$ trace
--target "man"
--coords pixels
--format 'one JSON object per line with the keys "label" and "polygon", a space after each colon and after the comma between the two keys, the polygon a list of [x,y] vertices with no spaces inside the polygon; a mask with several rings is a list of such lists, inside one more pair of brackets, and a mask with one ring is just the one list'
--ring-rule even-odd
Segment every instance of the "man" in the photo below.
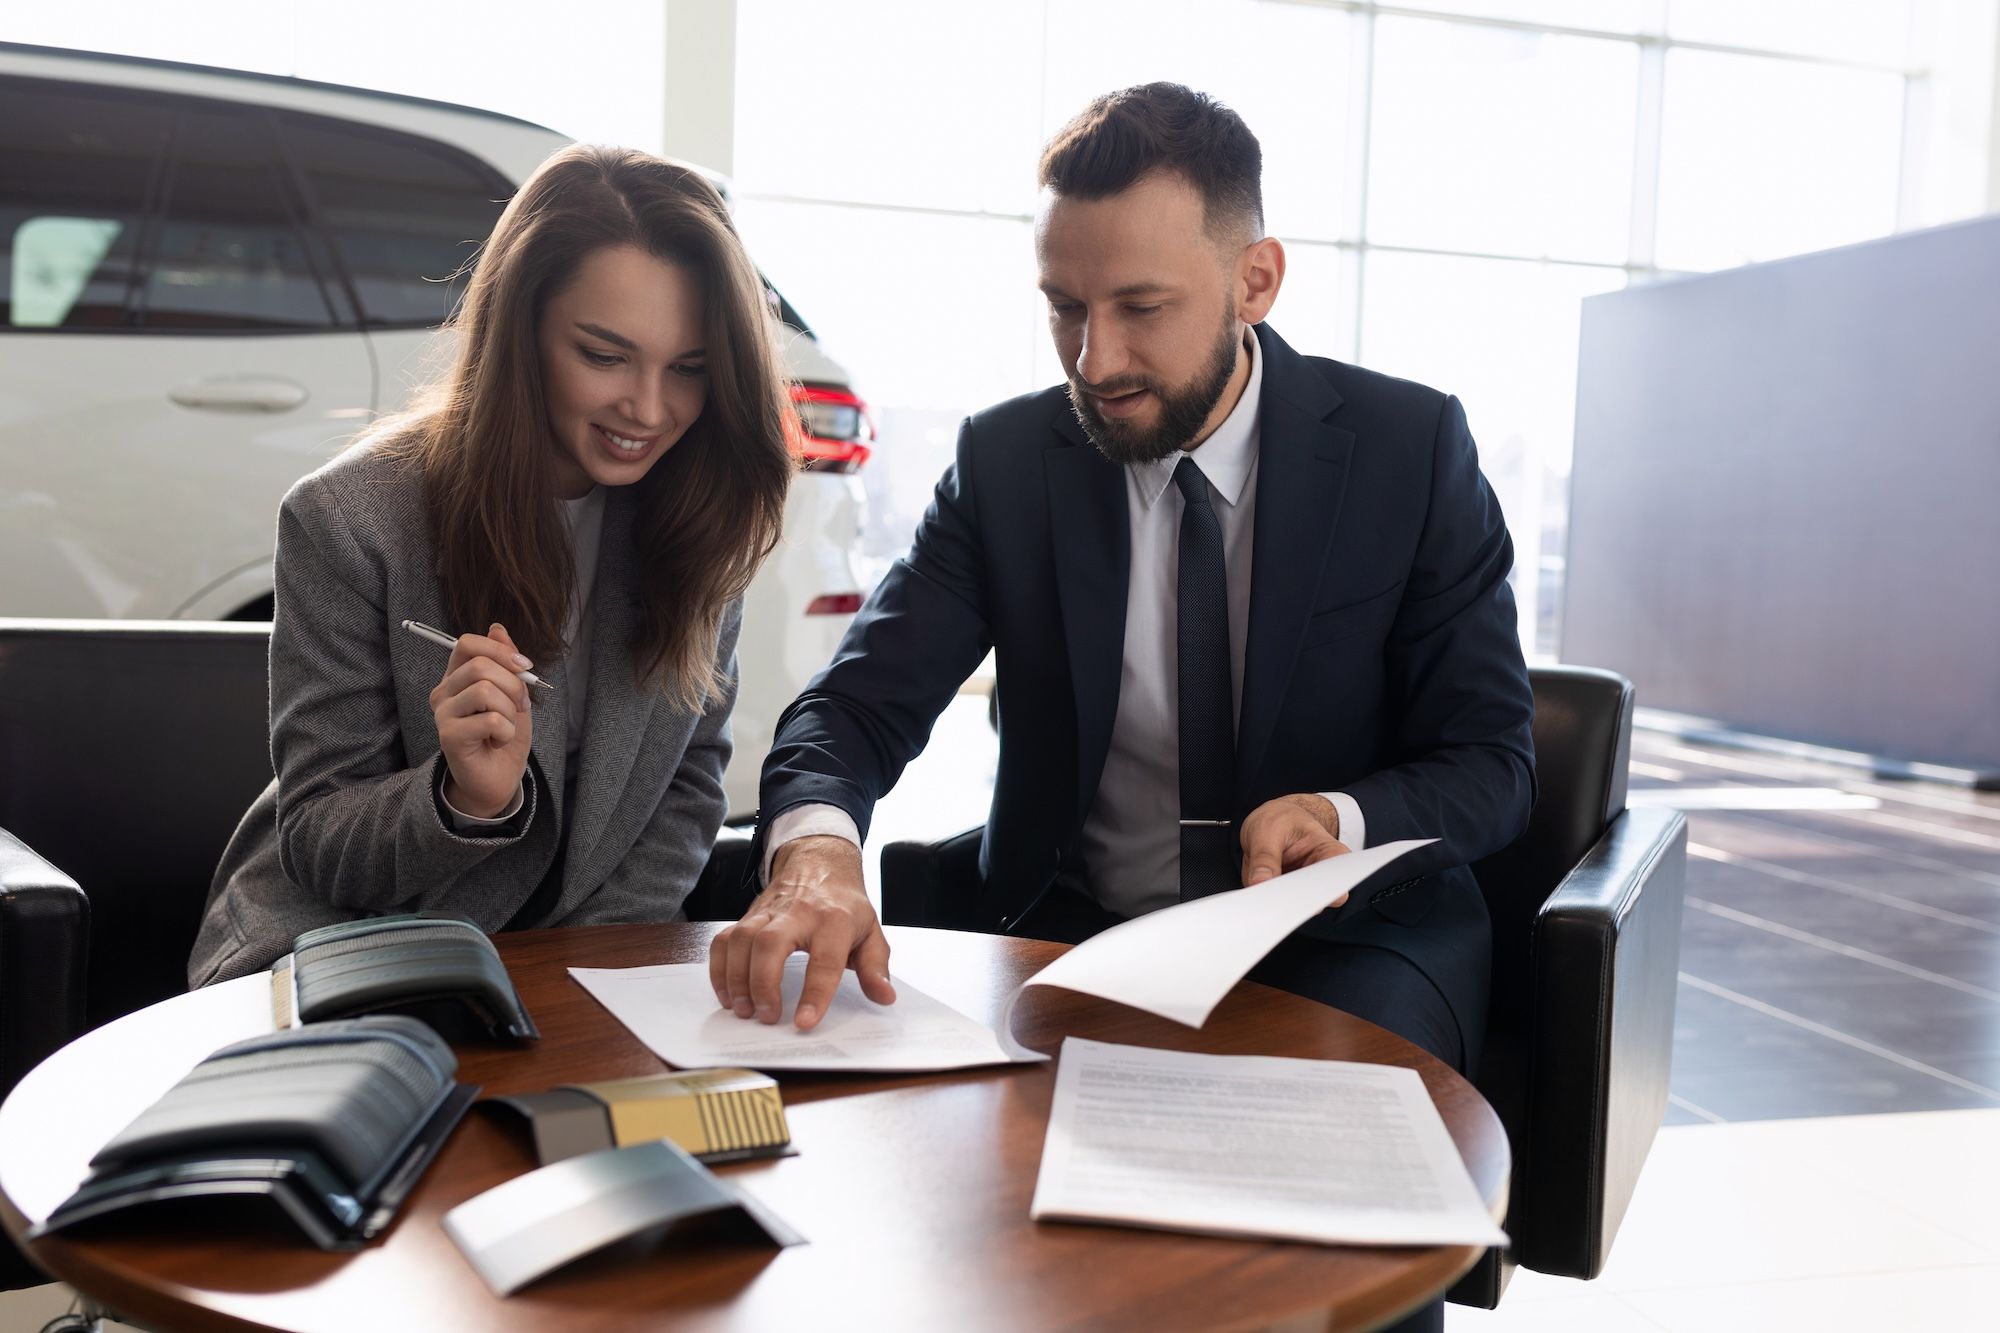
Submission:
{"label": "man", "polygon": [[1279,946],[1252,976],[1376,1021],[1469,1072],[1484,1021],[1490,950],[1488,914],[1467,864],[1508,844],[1524,827],[1534,797],[1530,694],[1507,583],[1513,548],[1456,400],[1418,385],[1296,353],[1264,323],[1284,279],[1284,250],[1263,231],[1258,142],[1234,111],[1176,84],[1150,84],[1098,98],[1044,149],[1035,243],[1053,336],[1068,382],[971,416],[912,546],[859,613],[834,660],[781,718],[761,788],[764,892],[715,943],[710,964],[720,1004],[775,1023],[784,958],[810,953],[796,1026],[816,1025],[846,966],[874,1001],[892,1002],[888,947],[864,892],[859,845],[874,805],[924,745],[935,719],[991,646],[997,657],[1001,759],[972,895],[990,930],[1074,941],[1135,914],[1263,878],[1376,842],[1435,837],[1343,913],[1325,913]]}

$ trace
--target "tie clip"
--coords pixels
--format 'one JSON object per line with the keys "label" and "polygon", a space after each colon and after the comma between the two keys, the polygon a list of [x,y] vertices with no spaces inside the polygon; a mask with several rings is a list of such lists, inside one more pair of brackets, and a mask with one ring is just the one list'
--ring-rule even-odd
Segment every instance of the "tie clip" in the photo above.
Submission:
{"label": "tie clip", "polygon": [[1181,818],[1178,822],[1181,827],[1230,827],[1234,821],[1224,819]]}

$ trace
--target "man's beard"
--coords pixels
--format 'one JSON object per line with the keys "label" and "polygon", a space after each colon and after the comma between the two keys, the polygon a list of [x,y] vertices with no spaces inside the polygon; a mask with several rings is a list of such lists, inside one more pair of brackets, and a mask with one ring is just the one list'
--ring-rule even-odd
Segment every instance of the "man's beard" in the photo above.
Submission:
{"label": "man's beard", "polygon": [[1172,391],[1152,378],[1124,376],[1093,387],[1108,397],[1144,388],[1153,392],[1161,407],[1158,423],[1150,428],[1102,417],[1075,373],[1068,376],[1073,411],[1089,438],[1104,457],[1117,464],[1150,462],[1166,458],[1190,444],[1207,422],[1235,371],[1240,333],[1233,306],[1227,311],[1207,365],[1194,379]]}

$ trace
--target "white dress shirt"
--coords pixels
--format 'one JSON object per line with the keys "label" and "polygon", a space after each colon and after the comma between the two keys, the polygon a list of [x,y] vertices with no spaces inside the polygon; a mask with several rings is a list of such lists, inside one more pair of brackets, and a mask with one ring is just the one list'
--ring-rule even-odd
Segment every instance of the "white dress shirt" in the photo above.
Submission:
{"label": "white dress shirt", "polygon": [[[1079,839],[1091,892],[1102,907],[1125,918],[1179,902],[1178,659],[1177,635],[1179,526],[1185,501],[1172,479],[1182,453],[1125,467],[1130,543],[1129,578],[1118,706],[1103,770]],[[1256,338],[1245,331],[1250,374],[1234,409],[1212,434],[1189,453],[1210,484],[1223,536],[1228,601],[1233,703],[1239,717],[1250,600],[1262,368]],[[831,805],[807,804],[782,813],[773,821],[762,868],[766,880],[776,848],[799,837],[829,833],[859,844],[858,830],[847,813]],[[1357,803],[1345,793],[1323,793],[1338,811],[1341,842],[1354,851],[1365,847],[1365,821]]]}

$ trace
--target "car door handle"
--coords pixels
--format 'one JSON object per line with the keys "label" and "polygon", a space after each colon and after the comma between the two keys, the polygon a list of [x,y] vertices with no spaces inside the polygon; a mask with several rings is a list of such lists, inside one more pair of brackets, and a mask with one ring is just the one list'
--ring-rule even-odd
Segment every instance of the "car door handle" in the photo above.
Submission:
{"label": "car door handle", "polygon": [[281,376],[211,376],[176,388],[167,395],[176,404],[190,408],[229,412],[284,412],[304,404],[309,395],[305,386]]}

